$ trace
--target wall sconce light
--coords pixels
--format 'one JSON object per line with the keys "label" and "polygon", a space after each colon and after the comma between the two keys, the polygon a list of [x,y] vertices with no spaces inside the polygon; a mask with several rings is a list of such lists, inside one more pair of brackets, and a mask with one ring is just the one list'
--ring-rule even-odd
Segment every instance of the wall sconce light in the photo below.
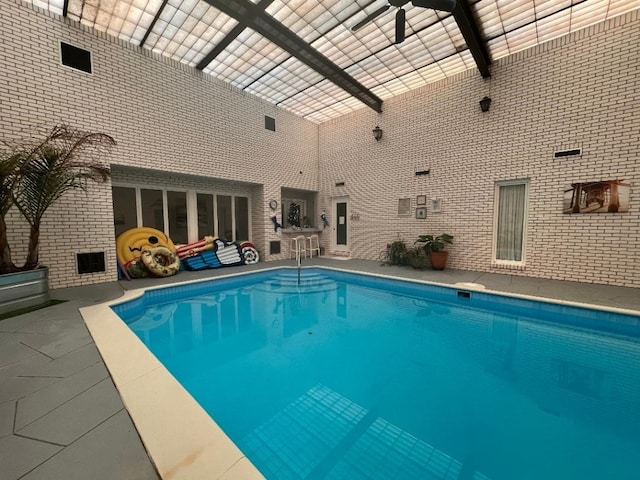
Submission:
{"label": "wall sconce light", "polygon": [[490,107],[491,102],[491,98],[487,96],[486,96],[478,103],[480,103],[481,111],[484,112],[488,112]]}
{"label": "wall sconce light", "polygon": [[372,130],[375,140],[378,141],[382,138],[383,130],[378,126],[377,126]]}

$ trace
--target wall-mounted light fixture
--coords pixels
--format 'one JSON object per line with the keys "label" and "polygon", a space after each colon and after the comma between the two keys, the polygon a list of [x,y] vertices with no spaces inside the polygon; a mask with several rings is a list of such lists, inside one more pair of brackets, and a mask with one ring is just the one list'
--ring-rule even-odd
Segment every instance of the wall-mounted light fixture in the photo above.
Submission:
{"label": "wall-mounted light fixture", "polygon": [[375,140],[378,141],[382,138],[383,130],[378,126],[377,126],[372,130]]}
{"label": "wall-mounted light fixture", "polygon": [[488,112],[490,107],[491,102],[491,98],[487,96],[486,96],[482,99],[481,99],[479,103],[480,103],[481,111],[484,112]]}

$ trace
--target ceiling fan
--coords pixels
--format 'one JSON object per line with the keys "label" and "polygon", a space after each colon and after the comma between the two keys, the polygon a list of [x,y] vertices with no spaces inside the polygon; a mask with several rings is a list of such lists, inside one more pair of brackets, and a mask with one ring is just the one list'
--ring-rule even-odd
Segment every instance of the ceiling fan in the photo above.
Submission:
{"label": "ceiling fan", "polygon": [[[395,44],[399,44],[403,42],[405,38],[405,34],[406,12],[402,7],[410,2],[403,0],[388,0],[389,4],[383,6],[374,11],[364,19],[351,28],[354,33],[387,11],[393,6],[398,8],[395,19]],[[456,4],[456,0],[414,0],[410,3],[414,6],[449,12],[453,11]]]}

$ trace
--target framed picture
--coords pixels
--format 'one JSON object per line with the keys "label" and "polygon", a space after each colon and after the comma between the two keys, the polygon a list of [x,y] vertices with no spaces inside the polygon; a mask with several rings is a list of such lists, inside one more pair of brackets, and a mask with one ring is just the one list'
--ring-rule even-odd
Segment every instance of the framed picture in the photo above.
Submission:
{"label": "framed picture", "polygon": [[416,198],[416,205],[420,206],[421,205],[426,205],[426,195],[418,195]]}
{"label": "framed picture", "polygon": [[613,179],[579,183],[574,183],[564,188],[563,207],[563,213],[568,214],[613,213],[625,213],[629,211],[630,189],[631,184],[619,179]]}
{"label": "framed picture", "polygon": [[404,199],[399,199],[398,208],[398,215],[401,216],[406,216],[410,215],[411,205],[411,199],[409,198],[402,198]]}
{"label": "framed picture", "polygon": [[432,199],[431,204],[431,209],[432,213],[441,213],[442,209],[441,203],[441,199]]}
{"label": "framed picture", "polygon": [[415,218],[420,219],[425,219],[426,217],[426,207],[417,207],[415,211]]}

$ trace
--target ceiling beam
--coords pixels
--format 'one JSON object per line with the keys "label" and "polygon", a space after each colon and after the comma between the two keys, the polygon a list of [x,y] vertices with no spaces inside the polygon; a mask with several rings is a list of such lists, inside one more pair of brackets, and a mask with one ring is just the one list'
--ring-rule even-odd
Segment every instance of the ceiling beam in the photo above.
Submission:
{"label": "ceiling beam", "polygon": [[257,6],[248,0],[204,0],[209,4],[237,20],[241,23],[257,32],[290,54],[295,57],[333,83],[377,112],[382,112],[382,100],[358,81],[346,73],[338,66]]}
{"label": "ceiling beam", "polygon": [[140,42],[139,47],[143,47],[150,34],[168,2],[168,0],[163,0],[163,2],[158,10],[145,34]]}
{"label": "ceiling beam", "polygon": [[[203,70],[219,55],[245,30],[246,26],[242,23],[238,23],[207,55],[200,61],[196,67],[199,70]],[[256,5],[264,11],[275,0],[262,0]]]}
{"label": "ceiling beam", "polygon": [[483,39],[480,30],[467,0],[458,0],[452,13],[467,45],[483,78],[490,77],[490,70],[491,60],[486,43]]}
{"label": "ceiling beam", "polygon": [[62,11],[62,13],[63,17],[67,17],[68,12],[69,0],[64,0]]}

